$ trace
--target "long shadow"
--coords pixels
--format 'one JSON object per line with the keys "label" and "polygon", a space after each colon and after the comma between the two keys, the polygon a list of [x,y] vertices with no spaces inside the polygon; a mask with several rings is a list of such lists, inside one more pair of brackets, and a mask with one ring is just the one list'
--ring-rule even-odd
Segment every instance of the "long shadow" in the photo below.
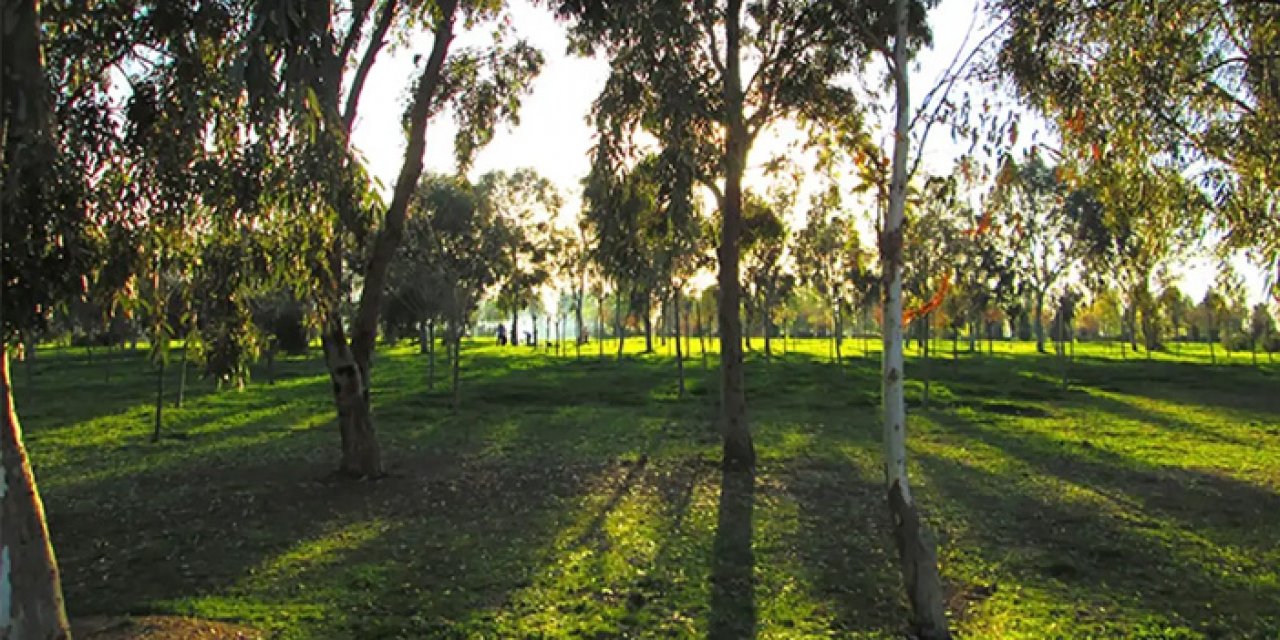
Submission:
{"label": "long shadow", "polygon": [[882,484],[868,480],[851,461],[831,458],[796,460],[779,471],[787,498],[799,506],[799,528],[797,546],[802,571],[812,583],[815,593],[833,615],[833,630],[843,634],[892,636],[902,633],[909,614],[902,597],[901,577],[897,569]]}
{"label": "long shadow", "polygon": [[1060,602],[1118,602],[1120,607],[1143,610],[1174,625],[1191,625],[1199,631],[1233,637],[1266,637],[1275,631],[1263,613],[1280,607],[1280,592],[1265,578],[1253,583],[1248,570],[1222,571],[1223,563],[1251,563],[1260,571],[1276,558],[1274,530],[1280,526],[1280,496],[1239,480],[1188,469],[1151,467],[1096,448],[1070,447],[1042,436],[945,417],[946,429],[988,444],[1034,469],[1028,478],[1051,477],[1096,491],[1115,505],[1108,511],[1088,502],[1066,500],[1050,490],[932,454],[918,455],[934,488],[945,495],[947,508],[960,508],[971,529],[961,537],[970,537],[989,562],[1011,562],[1014,573],[1058,594]]}
{"label": "long shadow", "polygon": [[722,474],[717,526],[715,535],[711,581],[711,611],[708,637],[714,640],[733,640],[756,637],[757,625],[754,592],[753,514],[755,497],[755,471],[735,471],[723,470]]}

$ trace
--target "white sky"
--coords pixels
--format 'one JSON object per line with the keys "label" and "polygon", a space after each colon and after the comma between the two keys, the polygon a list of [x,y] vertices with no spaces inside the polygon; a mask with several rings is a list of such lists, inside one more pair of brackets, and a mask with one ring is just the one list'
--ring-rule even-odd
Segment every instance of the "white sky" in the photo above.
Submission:
{"label": "white sky", "polygon": [[[541,50],[547,60],[531,94],[523,101],[519,126],[502,125],[492,142],[478,153],[472,173],[473,177],[491,170],[532,167],[559,186],[566,202],[561,219],[570,221],[580,208],[580,180],[588,173],[593,131],[587,120],[590,107],[608,75],[606,59],[585,59],[567,55],[564,26],[556,22],[548,10],[532,7],[527,0],[512,0],[510,9],[515,32]],[[353,134],[354,144],[365,154],[370,171],[389,192],[403,160],[404,136],[400,124],[405,102],[406,85],[413,74],[412,58],[430,51],[430,37],[402,49],[385,51],[370,74]],[[912,98],[917,104],[955,55],[971,19],[975,0],[945,0],[929,15],[934,35],[934,49],[921,53],[915,70]],[[427,171],[454,172],[452,143],[455,127],[446,113],[432,122],[428,130],[426,161]],[[1190,258],[1182,270],[1182,288],[1198,301],[1215,276],[1214,259]],[[925,167],[946,172],[959,150],[951,145],[948,133],[937,126],[926,146]],[[1239,260],[1237,267],[1248,281],[1250,304],[1264,299],[1261,272]],[[752,164],[757,166],[784,146],[783,138],[763,136],[752,151]],[[485,44],[489,37],[483,27],[476,33],[461,33],[453,47]],[[1033,122],[1024,116],[1021,139],[1029,141]]]}

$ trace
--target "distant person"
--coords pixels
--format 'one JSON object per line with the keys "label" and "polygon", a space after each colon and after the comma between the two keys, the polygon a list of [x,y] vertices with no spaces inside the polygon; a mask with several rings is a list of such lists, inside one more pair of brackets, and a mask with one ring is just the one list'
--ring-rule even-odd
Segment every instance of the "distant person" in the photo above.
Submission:
{"label": "distant person", "polygon": [[534,347],[536,346],[529,331],[524,331],[524,341],[527,346]]}
{"label": "distant person", "polygon": [[501,324],[498,324],[496,332],[497,344],[501,347],[506,345],[507,341],[507,336],[505,326]]}

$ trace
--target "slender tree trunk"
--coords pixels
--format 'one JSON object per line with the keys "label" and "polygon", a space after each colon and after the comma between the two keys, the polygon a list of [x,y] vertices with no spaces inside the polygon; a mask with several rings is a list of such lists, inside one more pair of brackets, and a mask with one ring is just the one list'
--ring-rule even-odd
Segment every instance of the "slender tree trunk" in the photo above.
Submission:
{"label": "slender tree trunk", "polygon": [[159,360],[156,372],[156,393],[154,407],[154,425],[153,429],[152,442],[159,442],[162,432],[162,420],[164,400],[164,383],[166,367],[163,356]]}
{"label": "slender tree trunk", "polygon": [[698,332],[700,344],[700,353],[702,369],[705,372],[708,368],[707,344],[704,317],[701,308],[699,299],[695,299],[694,304],[695,313],[698,319]]}
{"label": "slender tree trunk", "polygon": [[584,316],[583,312],[584,296],[584,286],[581,282],[575,296],[575,321],[576,337],[575,341],[576,349],[576,359],[581,361],[582,355],[582,347],[585,338],[584,329]]}
{"label": "slender tree trunk", "polygon": [[[0,392],[3,396],[3,429],[0,433],[0,453],[4,474],[0,492],[0,586],[4,586],[0,593],[0,638],[48,640],[63,640],[71,637],[62,594],[59,571],[50,539],[43,506],[35,479],[23,442],[11,386],[8,347],[0,341]],[[6,39],[11,36],[6,23]]]}
{"label": "slender tree trunk", "polygon": [[653,329],[652,325],[650,303],[647,297],[643,305],[643,322],[645,342],[645,354],[654,353],[653,342]]}
{"label": "slender tree trunk", "polygon": [[917,635],[927,640],[950,639],[934,538],[920,516],[910,490],[907,464],[904,359],[902,349],[902,311],[903,226],[907,191],[907,158],[910,140],[910,110],[907,43],[907,0],[895,0],[895,34],[893,52],[893,79],[896,91],[896,120],[889,206],[881,240],[884,320],[882,390],[884,434],[885,476],[896,545]]}
{"label": "slender tree trunk", "polygon": [[185,391],[187,383],[188,359],[188,345],[189,341],[184,341],[183,349],[180,360],[180,368],[179,385],[177,392],[174,406],[181,409],[185,400]]}
{"label": "slender tree trunk", "polygon": [[427,329],[427,321],[423,320],[418,322],[419,351],[420,355],[426,355],[429,351],[431,345],[428,343],[430,342]]}
{"label": "slender tree trunk", "polygon": [[[833,338],[836,362],[837,366],[843,370],[843,354],[842,350],[843,346],[843,313],[840,312],[837,305],[833,314]],[[839,305],[838,301],[834,304]]]}
{"label": "slender tree trunk", "polygon": [[460,380],[461,340],[462,329],[460,320],[456,318],[447,331],[450,346],[447,350],[451,349],[450,365],[451,373],[452,409],[456,411],[460,410],[461,399],[460,392]]}
{"label": "slender tree trunk", "polygon": [[1208,342],[1209,347],[1211,364],[1216,364],[1216,351],[1215,346],[1216,341],[1213,339],[1212,332],[1210,332]]}
{"label": "slender tree trunk", "polygon": [[[428,390],[433,390],[434,386],[436,363],[434,319],[425,323],[428,361],[427,384]],[[446,348],[447,353],[449,348]]]}
{"label": "slender tree trunk", "polygon": [[510,333],[511,337],[510,344],[517,347],[519,343],[518,338],[518,310],[513,310],[512,314],[511,327]]}
{"label": "slender tree trunk", "polygon": [[1047,353],[1045,334],[1042,315],[1043,315],[1044,292],[1036,291],[1034,298],[1034,327],[1036,339],[1036,347],[1038,353]]}
{"label": "slender tree trunk", "polygon": [[268,384],[273,386],[275,383],[275,360],[277,349],[274,338],[271,338],[265,353]]}
{"label": "slender tree trunk", "polygon": [[596,340],[598,344],[598,359],[604,361],[604,317],[605,303],[603,291],[603,282],[601,285],[601,292],[597,299],[598,306],[597,309],[597,325]]}
{"label": "slender tree trunk", "polygon": [[725,31],[726,35],[725,108],[727,127],[725,154],[725,180],[720,243],[718,250],[720,299],[718,309],[720,331],[721,395],[721,428],[723,439],[723,469],[728,470],[753,470],[755,463],[755,453],[746,414],[745,377],[742,349],[741,298],[739,265],[742,210],[742,181],[750,142],[743,114],[744,101],[740,73],[740,18],[742,0],[728,0]]}
{"label": "slender tree trunk", "polygon": [[921,327],[924,339],[921,353],[922,357],[923,386],[922,403],[922,408],[929,409],[931,386],[931,323],[930,314],[925,314],[921,319],[923,323]]}
{"label": "slender tree trunk", "polygon": [[615,336],[618,341],[616,358],[618,362],[622,362],[625,340],[622,311],[622,300],[620,296],[617,296],[615,302]]}
{"label": "slender tree trunk", "polygon": [[684,353],[681,343],[680,304],[680,291],[677,289],[674,294],[674,319],[675,323],[673,336],[675,344],[678,379],[678,397],[682,400],[685,396],[686,390],[684,366]]}

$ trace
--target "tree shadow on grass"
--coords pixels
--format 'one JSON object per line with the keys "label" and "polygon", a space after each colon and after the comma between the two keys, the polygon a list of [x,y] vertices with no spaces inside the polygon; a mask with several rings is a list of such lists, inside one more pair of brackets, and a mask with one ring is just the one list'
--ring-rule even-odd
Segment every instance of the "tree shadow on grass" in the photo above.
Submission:
{"label": "tree shadow on grass", "polygon": [[833,631],[844,634],[901,634],[909,614],[902,596],[901,576],[896,567],[883,485],[869,480],[851,461],[827,457],[798,460],[779,470],[776,475],[784,485],[786,499],[793,501],[799,508],[799,527],[796,548],[803,572],[812,583],[813,595],[833,618]]}
{"label": "tree shadow on grass", "polygon": [[[929,453],[917,454],[932,490],[944,496],[940,506],[968,527],[954,532],[958,541],[1019,582],[1045,590],[1063,610],[1051,615],[1074,614],[1082,624],[1114,625],[1106,633],[1136,634],[1135,622],[1145,617],[1158,620],[1170,630],[1185,629],[1220,637],[1271,637],[1280,623],[1272,612],[1280,609],[1280,590],[1275,587],[1277,555],[1274,532],[1280,525],[1280,497],[1249,484],[1221,476],[1183,468],[1145,466],[1133,460],[1093,448],[1069,447],[1041,436],[943,416],[945,428],[988,445],[1033,470],[1023,475],[1013,470],[991,471],[956,458]],[[1130,612],[1117,616],[1102,613],[1116,608]]]}
{"label": "tree shadow on grass", "polygon": [[755,498],[755,474],[753,470],[739,471],[723,470],[713,553],[710,623],[708,637],[714,640],[733,640],[756,637],[757,629],[754,574],[755,564],[752,545]]}

